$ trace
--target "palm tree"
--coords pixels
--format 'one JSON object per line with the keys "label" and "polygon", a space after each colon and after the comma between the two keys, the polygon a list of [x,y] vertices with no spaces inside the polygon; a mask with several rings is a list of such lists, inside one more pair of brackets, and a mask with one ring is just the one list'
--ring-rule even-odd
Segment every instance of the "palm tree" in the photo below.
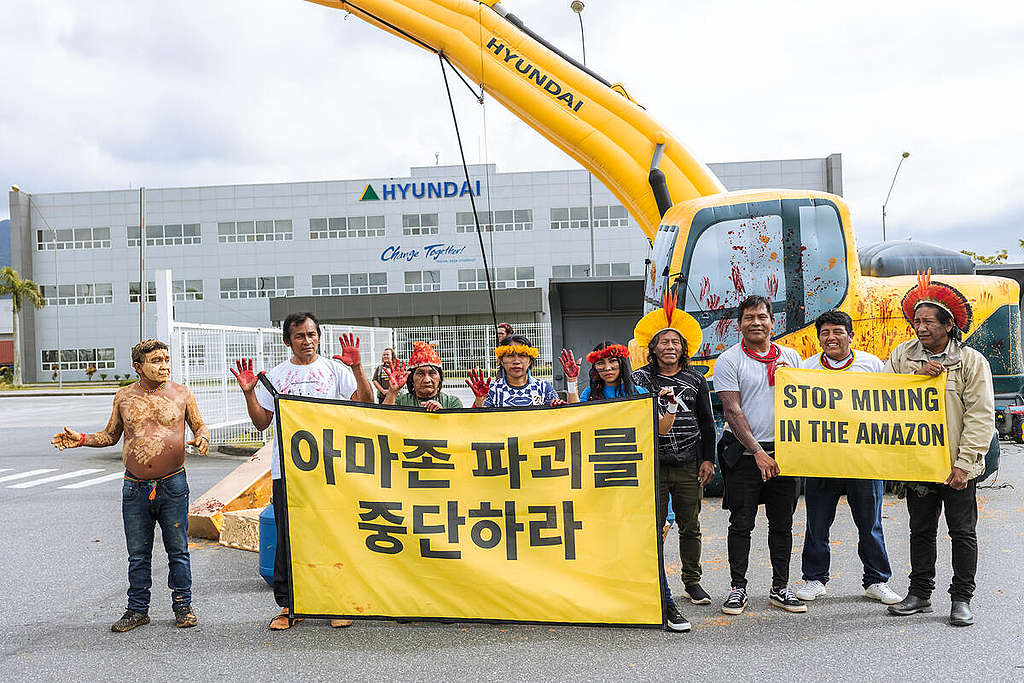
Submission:
{"label": "palm tree", "polygon": [[39,285],[32,280],[21,279],[17,271],[8,265],[0,269],[0,296],[11,295],[13,306],[13,335],[14,357],[14,382],[16,386],[22,384],[22,374],[19,338],[18,317],[23,305],[28,302],[37,309],[42,308],[45,304]]}

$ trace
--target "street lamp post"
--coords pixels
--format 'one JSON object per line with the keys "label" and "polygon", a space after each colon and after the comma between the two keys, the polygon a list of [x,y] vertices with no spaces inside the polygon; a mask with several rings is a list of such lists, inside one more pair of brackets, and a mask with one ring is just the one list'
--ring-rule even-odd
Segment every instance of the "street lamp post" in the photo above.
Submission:
{"label": "street lamp post", "polygon": [[886,241],[886,228],[885,224],[886,214],[886,207],[890,197],[897,177],[903,161],[910,156],[910,152],[904,152],[901,156],[891,184],[885,200],[882,206],[882,241]]}
{"label": "street lamp post", "polygon": [[[590,278],[596,277],[594,227],[592,174],[588,169],[588,223],[590,239]],[[581,0],[573,0],[570,4],[570,9],[577,14],[579,20],[580,28],[583,65],[586,66],[586,56],[584,27],[582,17],[582,12],[584,8],[584,2]]]}
{"label": "street lamp post", "polygon": [[[56,334],[57,358],[56,369],[59,388],[63,388],[61,365],[61,359],[62,355],[60,337],[61,326],[60,319],[59,290],[59,276],[57,252],[56,246],[57,240],[56,232],[48,223],[42,213],[34,204],[32,193],[24,192],[28,197],[29,201],[29,215],[31,220],[31,212],[33,207],[51,234],[53,239],[54,269],[54,288],[56,292],[55,300],[56,322]],[[12,185],[11,189],[16,192],[23,192],[17,185]]]}

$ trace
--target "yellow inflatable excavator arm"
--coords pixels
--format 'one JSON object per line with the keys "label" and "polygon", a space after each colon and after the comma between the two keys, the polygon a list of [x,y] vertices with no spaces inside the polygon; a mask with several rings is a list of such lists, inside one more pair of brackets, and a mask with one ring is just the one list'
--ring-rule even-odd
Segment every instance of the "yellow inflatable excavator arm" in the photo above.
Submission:
{"label": "yellow inflatable excavator arm", "polygon": [[654,167],[664,174],[671,204],[725,191],[718,178],[629,97],[620,84],[613,86],[545,43],[494,0],[307,0],[328,7],[345,10],[371,24],[444,57],[525,122],[593,173],[622,203],[652,241],[663,214],[648,178]]}

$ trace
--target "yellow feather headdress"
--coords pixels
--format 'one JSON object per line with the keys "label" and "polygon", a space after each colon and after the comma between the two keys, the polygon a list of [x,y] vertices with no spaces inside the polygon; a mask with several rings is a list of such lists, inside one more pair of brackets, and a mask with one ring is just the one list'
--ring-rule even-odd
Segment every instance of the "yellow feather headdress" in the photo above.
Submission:
{"label": "yellow feather headdress", "polygon": [[703,340],[701,327],[694,318],[685,312],[676,308],[676,300],[666,292],[663,296],[663,307],[646,314],[636,325],[634,331],[634,339],[639,348],[646,350],[652,339],[665,330],[675,330],[685,339],[688,357],[692,357],[699,349]]}

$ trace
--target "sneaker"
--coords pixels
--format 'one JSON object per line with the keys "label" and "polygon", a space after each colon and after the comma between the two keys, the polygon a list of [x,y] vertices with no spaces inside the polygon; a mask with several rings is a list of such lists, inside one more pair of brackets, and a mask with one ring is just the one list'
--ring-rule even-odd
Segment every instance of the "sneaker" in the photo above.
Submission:
{"label": "sneaker", "polygon": [[666,629],[675,632],[685,632],[690,631],[691,625],[689,621],[681,615],[674,601],[668,601],[664,613]]}
{"label": "sneaker", "polygon": [[182,607],[174,611],[175,617],[175,623],[178,628],[189,628],[197,625],[197,618],[190,605],[185,607]]}
{"label": "sneaker", "polygon": [[865,589],[864,595],[869,598],[876,600],[887,605],[898,604],[901,600],[900,596],[893,591],[886,582],[879,582],[871,585]]}
{"label": "sneaker", "polygon": [[726,600],[723,604],[721,610],[723,613],[731,615],[738,615],[742,613],[747,603],[747,598],[745,588],[737,588],[733,587]]}
{"label": "sneaker", "polygon": [[692,604],[699,605],[706,605],[711,603],[711,596],[703,589],[699,583],[695,583],[684,587],[683,596],[688,597]]}
{"label": "sneaker", "polygon": [[111,626],[111,631],[116,632],[127,632],[139,626],[145,625],[150,623],[150,619],[147,613],[128,609],[120,619]]}
{"label": "sneaker", "polygon": [[824,583],[816,580],[812,580],[807,582],[795,592],[795,597],[802,601],[812,601],[819,597],[826,596],[826,588]]}
{"label": "sneaker", "polygon": [[769,594],[771,604],[789,612],[798,613],[802,613],[807,611],[806,605],[798,599],[791,589],[787,586],[783,586],[778,588],[772,588]]}

